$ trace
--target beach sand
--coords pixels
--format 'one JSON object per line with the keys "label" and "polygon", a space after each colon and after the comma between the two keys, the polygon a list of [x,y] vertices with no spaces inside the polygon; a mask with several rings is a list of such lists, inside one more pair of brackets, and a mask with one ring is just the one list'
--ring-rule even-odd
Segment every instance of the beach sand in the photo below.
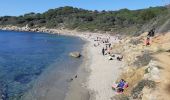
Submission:
{"label": "beach sand", "polygon": [[[96,36],[97,35],[88,37],[86,34],[86,36],[84,35],[80,36],[84,38],[89,41],[85,46],[85,52],[87,53],[82,53],[86,55],[85,57],[83,66],[81,66],[79,72],[78,70],[78,75],[80,75],[71,85],[70,90],[67,95],[65,100],[110,100],[114,95],[115,94],[111,87],[114,82],[116,81],[119,76],[121,72],[121,69],[124,65],[123,61],[112,60],[108,60],[108,56],[107,55],[103,56],[101,52],[101,50],[103,46],[102,43],[100,46],[96,47],[94,47],[94,39]],[[114,37],[112,43],[116,42],[117,43],[119,41],[113,41],[115,40]],[[85,72],[85,73],[82,72],[86,71]]]}
{"label": "beach sand", "polygon": [[89,76],[87,84],[88,84],[88,90],[89,88],[92,92],[93,90],[93,96],[90,97],[94,97],[89,100],[110,100],[111,97],[115,94],[111,87],[112,85],[116,80],[121,72],[121,67],[125,66],[124,65],[123,62],[117,61],[118,60],[113,60],[109,61],[107,57],[103,57],[103,55],[101,53],[101,47],[92,47],[88,50],[91,52],[91,59],[92,57],[91,63],[89,67],[91,71],[90,76]]}

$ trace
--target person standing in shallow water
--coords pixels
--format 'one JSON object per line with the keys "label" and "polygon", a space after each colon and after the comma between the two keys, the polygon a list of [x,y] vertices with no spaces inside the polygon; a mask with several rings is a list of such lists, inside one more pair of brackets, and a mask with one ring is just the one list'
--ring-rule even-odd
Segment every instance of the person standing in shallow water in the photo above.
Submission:
{"label": "person standing in shallow water", "polygon": [[103,47],[102,51],[103,57],[105,54],[105,49]]}

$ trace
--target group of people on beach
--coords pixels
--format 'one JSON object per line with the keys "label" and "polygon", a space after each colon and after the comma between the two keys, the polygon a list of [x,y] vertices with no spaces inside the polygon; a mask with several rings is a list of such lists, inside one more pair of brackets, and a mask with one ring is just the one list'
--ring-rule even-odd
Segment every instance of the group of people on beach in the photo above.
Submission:
{"label": "group of people on beach", "polygon": [[94,43],[95,41],[94,46],[95,47],[97,47],[101,45],[103,46],[102,50],[102,54],[103,56],[109,54],[110,54],[111,49],[112,49],[110,41],[110,37],[109,36],[104,38],[99,36],[98,35],[95,39],[94,37]]}
{"label": "group of people on beach", "polygon": [[122,61],[123,57],[122,55],[114,54],[111,53],[111,52],[113,48],[112,49],[112,44],[111,40],[115,41],[119,40],[118,37],[111,38],[110,36],[100,36],[102,37],[98,36],[93,38],[94,42],[94,47],[98,47],[98,46],[102,47],[101,52],[101,53],[103,56],[108,55],[109,55],[109,60],[117,59],[118,61]]}
{"label": "group of people on beach", "polygon": [[[94,37],[90,36],[94,42],[94,47],[98,47],[99,46],[102,48],[101,52],[103,56],[108,55],[115,58],[119,61],[121,61],[123,58],[123,56],[121,55],[112,54],[111,52],[113,48],[112,47],[112,39],[114,41],[119,40],[118,37],[112,38],[111,38],[108,36],[103,36],[99,37],[101,36]],[[114,87],[117,93],[120,93],[124,91],[124,89],[128,87],[128,84],[125,80],[121,79],[118,84],[117,83],[115,87]],[[110,58],[109,60],[111,60]]]}
{"label": "group of people on beach", "polygon": [[109,54],[110,56],[112,48],[111,45],[111,43],[107,44],[106,45],[106,46],[102,48],[102,54],[103,56]]}
{"label": "group of people on beach", "polygon": [[105,47],[102,48],[102,54],[103,56],[109,54],[111,54],[112,46],[111,48],[111,43],[107,43],[106,42]]}

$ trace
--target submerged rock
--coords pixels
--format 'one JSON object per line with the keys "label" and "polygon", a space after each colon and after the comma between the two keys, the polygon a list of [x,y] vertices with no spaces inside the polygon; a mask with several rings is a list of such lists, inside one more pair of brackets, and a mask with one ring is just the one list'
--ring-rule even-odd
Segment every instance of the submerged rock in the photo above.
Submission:
{"label": "submerged rock", "polygon": [[68,55],[75,58],[80,58],[81,56],[82,55],[78,52],[72,52]]}

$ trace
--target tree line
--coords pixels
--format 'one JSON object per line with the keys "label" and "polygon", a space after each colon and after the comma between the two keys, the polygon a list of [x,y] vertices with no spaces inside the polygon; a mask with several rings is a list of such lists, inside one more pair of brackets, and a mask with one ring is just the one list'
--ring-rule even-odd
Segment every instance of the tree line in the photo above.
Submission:
{"label": "tree line", "polygon": [[4,16],[0,17],[0,25],[10,25],[23,26],[28,24],[29,27],[38,27],[57,28],[61,28],[76,29],[82,31],[87,31],[85,30],[92,31],[106,31],[117,32],[122,30],[123,32],[128,32],[123,30],[130,29],[134,31],[139,29],[142,26],[147,23],[161,16],[166,16],[167,12],[168,14],[168,9],[165,7],[151,7],[146,9],[134,10],[125,9],[121,9],[117,11],[104,11],[106,10],[101,11],[93,10],[95,11],[82,9],[80,8],[76,8],[68,6],[65,7],[62,7],[54,9],[51,9],[43,13],[32,13],[34,12],[29,13],[19,16]]}

